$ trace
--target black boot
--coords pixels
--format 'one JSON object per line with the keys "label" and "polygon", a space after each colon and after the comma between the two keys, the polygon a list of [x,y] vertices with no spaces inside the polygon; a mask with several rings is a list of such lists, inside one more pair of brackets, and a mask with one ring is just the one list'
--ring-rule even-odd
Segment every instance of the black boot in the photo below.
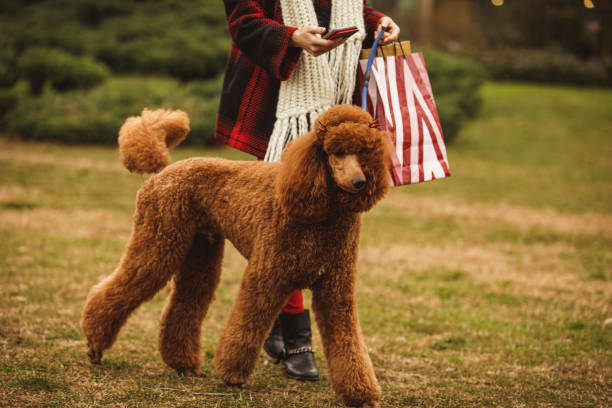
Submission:
{"label": "black boot", "polygon": [[314,353],[311,344],[311,338],[310,319],[308,309],[303,312],[298,314],[281,313],[279,317],[285,349],[283,362],[285,366],[285,373],[287,377],[299,380],[303,380],[314,381],[318,380],[318,371],[315,364]]}
{"label": "black boot", "polygon": [[279,318],[277,317],[267,339],[265,340],[263,348],[268,355],[274,359],[276,359],[276,364],[283,358],[284,344],[281,332],[281,328]]}

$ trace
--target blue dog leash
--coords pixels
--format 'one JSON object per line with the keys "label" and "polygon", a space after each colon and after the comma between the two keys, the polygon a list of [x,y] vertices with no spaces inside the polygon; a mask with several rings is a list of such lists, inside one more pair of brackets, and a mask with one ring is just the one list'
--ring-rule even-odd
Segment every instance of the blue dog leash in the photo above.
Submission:
{"label": "blue dog leash", "polygon": [[368,59],[366,70],[364,74],[364,79],[362,91],[361,108],[365,111],[367,107],[367,90],[369,83],[372,65],[377,51],[378,44],[383,35],[386,31],[386,28],[382,28],[375,40],[372,46]]}

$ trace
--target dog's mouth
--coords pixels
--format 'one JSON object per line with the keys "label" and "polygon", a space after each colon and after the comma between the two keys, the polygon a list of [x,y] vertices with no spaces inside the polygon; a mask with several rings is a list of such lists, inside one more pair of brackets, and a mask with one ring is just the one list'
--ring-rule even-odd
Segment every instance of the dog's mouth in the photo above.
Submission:
{"label": "dog's mouth", "polygon": [[359,193],[365,189],[367,182],[364,176],[359,176],[351,179],[350,183],[344,182],[337,183],[338,186],[344,191],[351,194],[355,194]]}
{"label": "dog's mouth", "polygon": [[346,192],[351,194],[355,194],[359,193],[362,189],[357,189],[353,187],[349,187],[344,185],[338,185],[340,188],[341,189]]}

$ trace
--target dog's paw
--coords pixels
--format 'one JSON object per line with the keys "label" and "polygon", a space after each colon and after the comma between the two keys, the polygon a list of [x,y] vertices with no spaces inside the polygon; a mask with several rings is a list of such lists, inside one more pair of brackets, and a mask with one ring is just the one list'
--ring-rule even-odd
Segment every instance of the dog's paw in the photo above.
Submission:
{"label": "dog's paw", "polygon": [[371,402],[367,402],[362,405],[362,408],[380,408],[380,404],[379,401],[369,401]]}
{"label": "dog's paw", "polygon": [[102,351],[98,351],[94,349],[90,344],[89,346],[88,353],[87,353],[91,363],[93,364],[97,364],[97,365],[101,364],[101,360],[103,353]]}
{"label": "dog's paw", "polygon": [[236,372],[232,372],[221,370],[217,367],[217,373],[225,385],[232,387],[242,388],[242,385],[247,382],[248,377],[244,373]]}
{"label": "dog's paw", "polygon": [[179,376],[186,377],[190,377],[205,378],[206,376],[200,369],[196,368],[185,368],[181,369],[176,370]]}

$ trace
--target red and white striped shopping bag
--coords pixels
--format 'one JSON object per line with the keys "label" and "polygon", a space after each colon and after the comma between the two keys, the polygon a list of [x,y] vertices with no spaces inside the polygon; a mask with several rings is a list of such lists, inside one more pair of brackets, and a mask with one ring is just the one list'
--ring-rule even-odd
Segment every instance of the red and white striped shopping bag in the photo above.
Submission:
{"label": "red and white striped shopping bag", "polygon": [[[412,184],[450,176],[447,155],[440,123],[422,53],[409,53],[409,43],[405,42],[399,52],[384,52],[385,56],[374,57],[367,92],[366,109],[379,123],[381,129],[389,132],[394,147],[391,172],[394,185]],[[360,59],[361,77],[366,72],[367,60]],[[408,45],[408,53],[404,54],[401,50],[406,49]],[[380,48],[377,55],[381,55]],[[397,45],[392,48],[398,49]]]}

